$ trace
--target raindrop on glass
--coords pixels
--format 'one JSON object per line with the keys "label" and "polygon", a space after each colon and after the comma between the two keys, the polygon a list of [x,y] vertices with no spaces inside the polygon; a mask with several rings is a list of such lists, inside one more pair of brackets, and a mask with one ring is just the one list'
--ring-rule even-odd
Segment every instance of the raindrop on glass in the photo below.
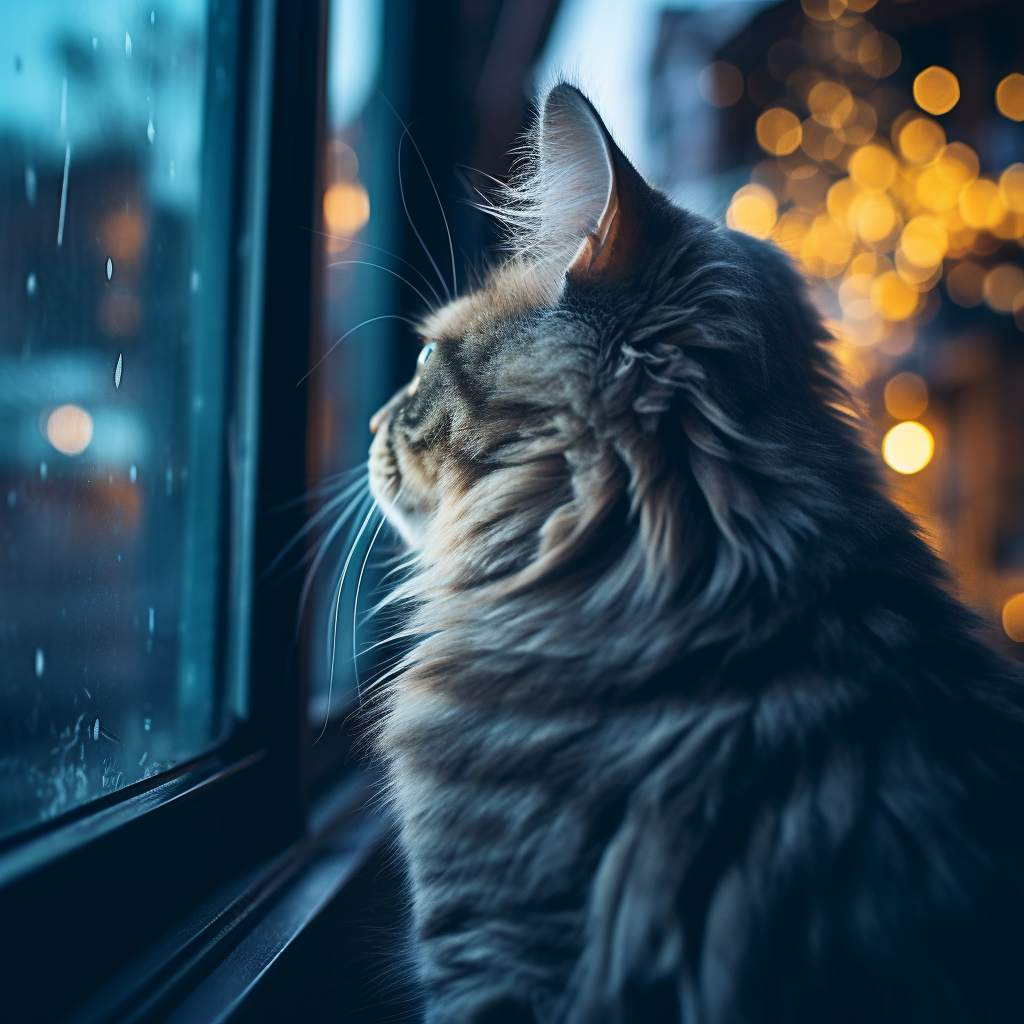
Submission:
{"label": "raindrop on glass", "polygon": [[173,480],[173,474],[171,466],[168,466],[166,470],[165,480],[166,488],[166,495],[170,496],[172,492]]}
{"label": "raindrop on glass", "polygon": [[119,389],[122,374],[123,362],[123,353],[119,353],[117,363],[115,368],[114,377],[115,389]]}
{"label": "raindrop on glass", "polygon": [[26,281],[26,290],[28,295],[32,297],[35,293],[37,288],[37,279],[35,273],[30,273]]}
{"label": "raindrop on glass", "polygon": [[42,461],[39,466],[40,478],[44,480],[47,478],[48,467],[46,462]]}
{"label": "raindrop on glass", "polygon": [[25,167],[25,186],[26,200],[30,205],[35,203],[37,190],[37,179],[36,172],[33,165],[30,164]]}
{"label": "raindrop on glass", "polygon": [[129,478],[131,483],[134,484],[137,479],[137,468],[135,464],[131,464],[129,471]]}
{"label": "raindrop on glass", "polygon": [[98,741],[99,737],[100,726],[100,722],[98,718],[94,722],[92,733],[92,737],[94,741]]}
{"label": "raindrop on glass", "polygon": [[112,260],[109,256],[106,262],[106,277],[109,282],[112,278],[113,268]]}
{"label": "raindrop on glass", "polygon": [[151,605],[148,610],[148,631],[151,635],[154,631],[155,625],[155,609]]}
{"label": "raindrop on glass", "polygon": [[151,25],[155,25],[155,11],[151,11],[150,19]]}
{"label": "raindrop on glass", "polygon": [[126,58],[130,58],[132,54],[132,43],[130,35],[127,31],[125,37],[125,52]]}
{"label": "raindrop on glass", "polygon": [[36,678],[41,678],[44,673],[45,664],[44,653],[41,648],[36,648],[34,664]]}
{"label": "raindrop on glass", "polygon": [[174,160],[170,160],[169,165],[169,174],[170,180],[174,180],[176,176],[176,166]]}
{"label": "raindrop on glass", "polygon": [[155,135],[155,129],[153,123],[152,118],[150,117],[147,128],[147,137],[151,145],[154,141]]}
{"label": "raindrop on glass", "polygon": [[144,765],[148,755],[148,751],[143,753],[143,755],[138,763],[140,767]]}
{"label": "raindrop on glass", "polygon": [[92,47],[95,51],[96,50],[98,46],[98,38],[96,37],[92,37],[91,44],[92,42]]}
{"label": "raindrop on glass", "polygon": [[190,288],[193,293],[198,292],[200,285],[200,275],[198,270],[192,270],[190,280]]}
{"label": "raindrop on glass", "polygon": [[17,494],[15,490],[11,488],[7,495],[7,503],[10,508],[16,507],[17,499]]}
{"label": "raindrop on glass", "polygon": [[145,717],[143,725],[145,731],[151,731],[151,718]]}

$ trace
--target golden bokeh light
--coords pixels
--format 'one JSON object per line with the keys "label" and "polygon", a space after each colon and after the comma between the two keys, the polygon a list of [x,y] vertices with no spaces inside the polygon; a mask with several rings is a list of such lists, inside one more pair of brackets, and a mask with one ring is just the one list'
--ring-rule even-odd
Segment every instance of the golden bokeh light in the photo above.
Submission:
{"label": "golden bokeh light", "polygon": [[883,440],[882,451],[885,462],[895,471],[905,475],[917,473],[928,465],[934,453],[934,440],[930,431],[920,423],[915,421],[907,421],[896,425],[887,432]]}
{"label": "golden bokeh light", "polygon": [[884,33],[876,31],[867,32],[860,40],[857,49],[857,61],[863,71],[872,77],[880,79],[890,76],[899,68],[902,58],[901,50],[896,40]]}
{"label": "golden bokeh light", "polygon": [[926,164],[933,160],[946,144],[945,132],[938,123],[928,118],[917,116],[905,123],[900,130],[895,141],[904,158],[916,164]]}
{"label": "golden bokeh light", "polygon": [[731,107],[742,98],[744,90],[744,78],[737,66],[725,61],[713,61],[700,72],[697,82],[700,95],[710,105],[719,108]]}
{"label": "golden bokeh light", "polygon": [[727,211],[726,218],[729,227],[759,238],[767,238],[776,222],[777,206],[775,195],[768,189],[756,183],[741,187],[734,195]]}
{"label": "golden bokeh light", "polygon": [[1005,602],[1002,611],[1002,623],[1007,636],[1012,640],[1019,643],[1024,641],[1024,593],[1018,593]]}
{"label": "golden bokeh light", "polygon": [[839,19],[846,11],[849,5],[849,0],[801,0],[802,9],[807,16],[818,21],[827,22]]}
{"label": "golden bokeh light", "polygon": [[1008,211],[999,187],[995,182],[979,178],[967,184],[960,193],[959,202],[959,212],[964,222],[971,227],[978,229],[993,229],[1002,223]]}
{"label": "golden bokeh light", "polygon": [[902,247],[898,246],[894,256],[895,268],[900,277],[920,292],[928,291],[941,279],[942,271],[941,263],[931,266],[919,266],[908,259]]}
{"label": "golden bokeh light", "polygon": [[849,175],[857,185],[864,189],[884,190],[893,184],[897,174],[898,166],[895,156],[887,149],[879,145],[867,145],[855,151],[849,162]]}
{"label": "golden bokeh light", "polygon": [[845,318],[850,320],[863,321],[872,319],[877,314],[871,299],[871,294],[874,278],[871,273],[854,273],[847,276],[839,288],[838,297]]}
{"label": "golden bokeh light", "polygon": [[945,114],[955,106],[960,97],[959,83],[955,75],[947,69],[934,65],[917,74],[913,84],[914,99],[921,108],[930,114],[937,115]]}
{"label": "golden bokeh light", "polygon": [[911,372],[903,372],[895,376],[886,383],[884,390],[884,403],[889,414],[899,420],[914,420],[920,417],[927,409],[929,398],[926,382],[919,376]]}
{"label": "golden bokeh light", "polygon": [[1009,210],[1019,213],[1024,213],[1024,163],[1014,163],[1005,169],[1001,174],[999,184],[1003,200]]}
{"label": "golden bokeh light", "polygon": [[995,95],[997,107],[1001,114],[1014,121],[1024,121],[1024,75],[1014,72],[1002,79],[997,87]]}
{"label": "golden bokeh light", "polygon": [[903,222],[891,199],[886,193],[866,192],[859,195],[850,208],[848,220],[853,219],[856,232],[864,242],[870,245],[881,245],[897,233]]}
{"label": "golden bokeh light", "polygon": [[46,423],[46,436],[55,449],[67,455],[77,455],[86,449],[90,443],[93,435],[93,421],[88,412],[80,407],[72,404],[65,404],[54,410],[49,416]]}
{"label": "golden bokeh light", "polygon": [[905,320],[914,314],[918,307],[919,293],[915,287],[903,280],[896,271],[887,271],[879,276],[873,283],[871,293],[872,302],[878,313],[887,320],[894,322]]}
{"label": "golden bokeh light", "polygon": [[326,227],[330,232],[343,236],[352,235],[364,227],[369,219],[370,209],[369,199],[366,190],[360,182],[338,182],[326,190],[323,200],[323,214]]}
{"label": "golden bokeh light", "polygon": [[928,215],[921,215],[910,220],[904,228],[900,240],[900,247],[910,263],[923,268],[931,268],[941,263],[948,249],[948,235],[943,221],[937,217]]}
{"label": "golden bokeh light", "polygon": [[812,116],[818,123],[831,128],[838,128],[852,120],[856,112],[855,100],[849,89],[840,83],[829,80],[822,80],[812,87],[807,98],[807,104]]}
{"label": "golden bokeh light", "polygon": [[761,114],[756,123],[756,134],[759,143],[764,150],[775,155],[785,155],[793,152],[800,146],[802,139],[802,128],[800,120],[793,112],[781,107],[774,107]]}
{"label": "golden bokeh light", "polygon": [[983,286],[983,294],[985,301],[994,311],[1002,313],[1013,313],[1018,296],[1024,296],[1024,270],[1012,263],[1002,263],[991,269],[985,276]]}
{"label": "golden bokeh light", "polygon": [[979,158],[974,150],[964,143],[954,142],[944,147],[936,159],[934,167],[941,181],[956,188],[961,188],[977,177],[980,170]]}
{"label": "golden bokeh light", "polygon": [[806,268],[815,275],[824,278],[831,278],[841,273],[849,261],[854,243],[851,235],[845,225],[826,214],[822,214],[814,218],[803,240],[800,251],[800,257]]}

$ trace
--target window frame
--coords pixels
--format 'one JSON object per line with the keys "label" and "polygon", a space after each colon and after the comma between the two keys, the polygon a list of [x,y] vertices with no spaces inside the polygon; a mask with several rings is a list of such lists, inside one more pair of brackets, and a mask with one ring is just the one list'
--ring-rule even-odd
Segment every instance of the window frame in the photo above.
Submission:
{"label": "window frame", "polygon": [[[303,509],[270,517],[263,507],[303,492],[304,480],[305,392],[281,387],[281,380],[300,379],[309,367],[308,340],[318,308],[319,163],[323,126],[326,0],[255,0],[237,3],[238,76],[235,85],[235,137],[228,279],[227,457],[223,459],[220,537],[225,551],[219,582],[218,672],[226,707],[233,706],[248,679],[248,712],[224,743],[172,769],[14,835],[0,847],[0,982],[8,1007],[30,1006],[33,1020],[61,1018],[90,992],[198,907],[295,840],[305,826],[309,797],[303,745],[304,686],[293,650],[298,579],[262,592],[253,580],[302,523]],[[83,915],[74,954],[54,968],[53,946],[62,941],[57,914]],[[209,15],[211,26],[225,6],[213,0]]]}

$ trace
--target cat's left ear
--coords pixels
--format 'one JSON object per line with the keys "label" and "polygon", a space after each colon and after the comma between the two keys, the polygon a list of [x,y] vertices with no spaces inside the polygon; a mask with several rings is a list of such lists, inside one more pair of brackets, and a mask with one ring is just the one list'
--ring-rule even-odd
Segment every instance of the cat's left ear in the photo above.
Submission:
{"label": "cat's left ear", "polygon": [[565,83],[555,86],[545,97],[538,127],[538,179],[542,232],[555,250],[566,252],[566,275],[579,284],[627,276],[635,268],[640,251],[643,232],[644,193],[652,191],[615,144],[597,112],[579,90]]}

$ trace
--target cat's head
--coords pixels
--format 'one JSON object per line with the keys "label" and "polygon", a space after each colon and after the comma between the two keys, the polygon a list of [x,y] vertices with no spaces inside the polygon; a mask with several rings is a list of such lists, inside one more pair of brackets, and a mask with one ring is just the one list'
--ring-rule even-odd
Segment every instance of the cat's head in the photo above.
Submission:
{"label": "cat's head", "polygon": [[421,325],[424,347],[413,379],[374,417],[370,464],[371,491],[434,576],[435,591],[495,585],[510,593],[556,579],[582,578],[620,566],[621,583],[669,598],[681,587],[728,590],[750,572],[775,579],[792,558],[796,538],[818,530],[812,508],[830,500],[858,460],[821,341],[827,337],[787,259],[773,246],[713,225],[676,207],[643,180],[614,143],[596,111],[577,89],[561,83],[544,98],[526,171],[511,188],[498,213],[510,227],[509,254],[478,289],[429,314]]}

